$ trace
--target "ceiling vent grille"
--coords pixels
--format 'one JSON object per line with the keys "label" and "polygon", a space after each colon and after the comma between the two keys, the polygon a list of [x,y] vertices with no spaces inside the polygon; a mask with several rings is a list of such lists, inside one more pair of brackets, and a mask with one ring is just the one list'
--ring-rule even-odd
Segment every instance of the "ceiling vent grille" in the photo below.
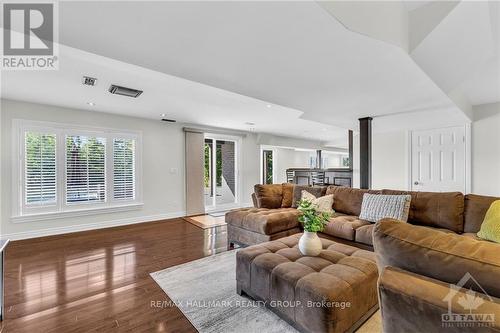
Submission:
{"label": "ceiling vent grille", "polygon": [[97,82],[97,78],[96,78],[85,76],[84,75],[82,81],[83,85],[94,86],[95,86]]}
{"label": "ceiling vent grille", "polygon": [[109,89],[109,93],[125,96],[136,98],[141,95],[143,91],[125,87],[115,85],[111,85]]}

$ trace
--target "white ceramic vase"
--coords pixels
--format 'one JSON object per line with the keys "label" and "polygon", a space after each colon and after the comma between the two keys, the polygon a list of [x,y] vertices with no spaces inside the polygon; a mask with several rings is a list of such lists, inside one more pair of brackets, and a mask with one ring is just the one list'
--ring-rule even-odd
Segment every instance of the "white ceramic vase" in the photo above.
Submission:
{"label": "white ceramic vase", "polygon": [[312,232],[304,231],[304,233],[301,237],[299,241],[299,248],[300,252],[304,255],[311,256],[315,256],[319,255],[322,249],[322,245],[321,241],[316,232]]}

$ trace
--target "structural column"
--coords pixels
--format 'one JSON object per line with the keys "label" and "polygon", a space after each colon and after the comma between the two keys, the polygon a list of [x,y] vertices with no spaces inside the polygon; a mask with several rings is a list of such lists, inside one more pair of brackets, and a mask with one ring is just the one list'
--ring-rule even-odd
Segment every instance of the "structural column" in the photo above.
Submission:
{"label": "structural column", "polygon": [[372,117],[359,118],[360,128],[360,189],[370,189],[372,184]]}
{"label": "structural column", "polygon": [[353,157],[354,153],[353,142],[353,132],[354,131],[350,130],[348,132],[348,143],[349,161],[349,170],[353,171]]}

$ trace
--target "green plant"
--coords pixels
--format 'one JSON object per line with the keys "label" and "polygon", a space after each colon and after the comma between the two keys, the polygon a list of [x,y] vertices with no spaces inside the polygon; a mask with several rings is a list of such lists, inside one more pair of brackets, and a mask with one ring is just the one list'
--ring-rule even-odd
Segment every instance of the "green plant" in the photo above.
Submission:
{"label": "green plant", "polygon": [[298,219],[303,225],[305,231],[312,232],[321,232],[328,223],[331,216],[331,214],[325,212],[321,213],[316,211],[316,205],[309,200],[301,199],[298,204],[298,208],[297,208],[300,212]]}

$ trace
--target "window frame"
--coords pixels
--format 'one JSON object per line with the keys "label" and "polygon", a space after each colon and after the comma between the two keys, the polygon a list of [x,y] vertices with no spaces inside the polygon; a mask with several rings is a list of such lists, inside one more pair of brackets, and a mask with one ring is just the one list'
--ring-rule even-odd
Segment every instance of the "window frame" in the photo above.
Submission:
{"label": "window frame", "polygon": [[[110,128],[74,125],[60,123],[14,119],[13,124],[12,192],[12,211],[11,218],[13,222],[27,222],[62,217],[96,214],[134,209],[142,207],[142,132]],[[106,139],[105,152],[105,194],[106,198],[104,202],[66,203],[66,185],[67,181],[66,166],[66,138],[71,135],[90,136]],[[24,202],[25,194],[25,133],[30,131],[45,134],[56,134],[56,205],[40,207],[27,207]],[[134,178],[135,186],[135,198],[131,200],[115,200],[113,194],[114,183],[113,154],[113,142],[114,138],[135,140]]]}

